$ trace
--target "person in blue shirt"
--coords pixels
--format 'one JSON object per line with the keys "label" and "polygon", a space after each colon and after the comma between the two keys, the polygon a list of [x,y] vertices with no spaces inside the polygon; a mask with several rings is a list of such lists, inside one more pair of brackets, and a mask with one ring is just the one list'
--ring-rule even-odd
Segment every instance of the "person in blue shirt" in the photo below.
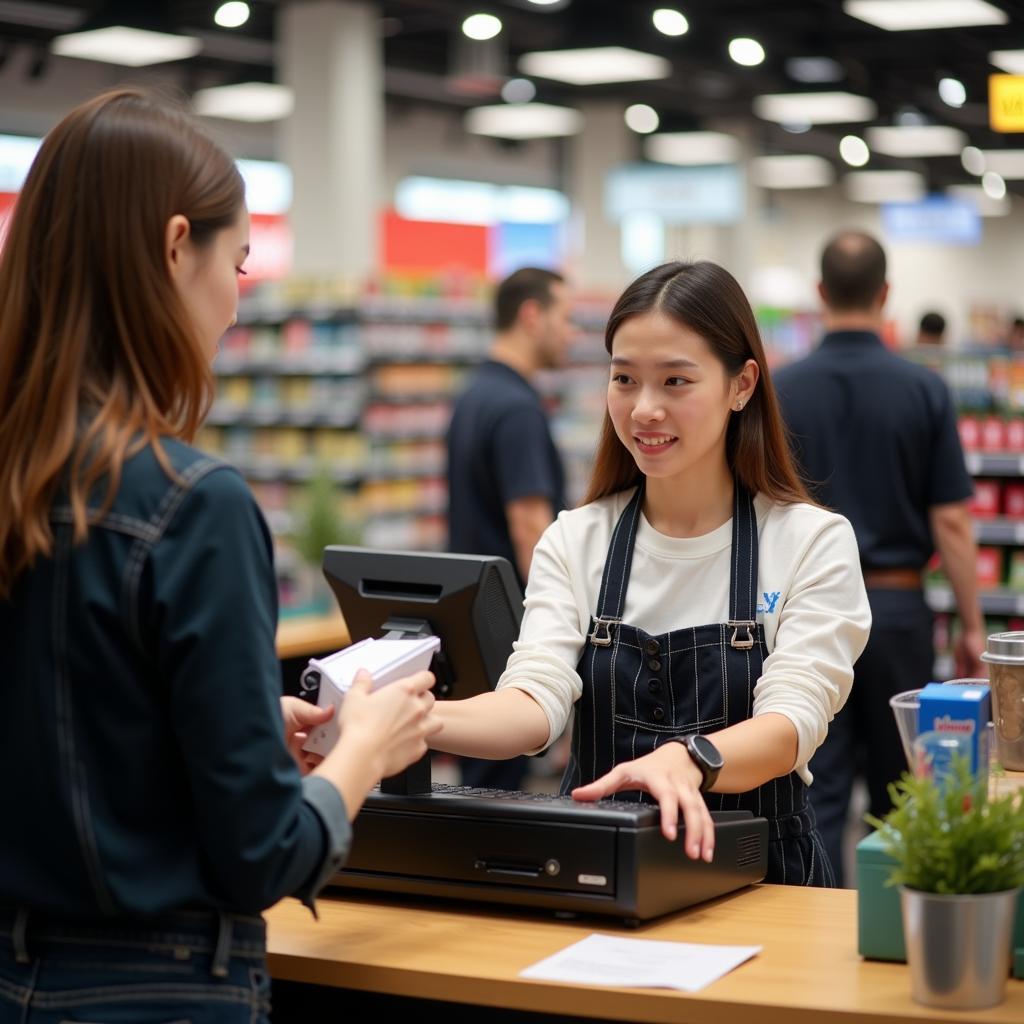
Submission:
{"label": "person in blue shirt", "polygon": [[889,699],[898,692],[923,686],[934,674],[933,618],[923,592],[923,569],[935,550],[939,552],[954,593],[962,625],[955,651],[958,676],[978,676],[985,638],[976,585],[976,551],[968,502],[973,490],[960,445],[952,398],[941,376],[886,349],[880,337],[889,290],[885,252],[875,238],[860,231],[841,231],[822,249],[820,290],[827,332],[819,348],[805,358],[780,369],[774,378],[797,461],[812,494],[823,504],[847,517],[854,529],[873,619],[871,636],[856,666],[851,698],[832,723],[809,767],[814,777],[812,797],[821,832],[840,886],[843,882],[842,839],[854,777],[862,770],[868,786],[871,813],[882,818],[891,805],[887,786],[907,768]]}
{"label": "person in blue shirt", "polygon": [[372,692],[365,673],[343,703],[341,742],[303,779],[299,762],[304,734],[330,715],[282,693],[275,647],[276,589],[269,529],[238,472],[190,446],[214,393],[211,366],[219,337],[234,319],[249,237],[243,183],[232,160],[181,111],[135,89],[110,91],[76,108],[44,139],[15,206],[0,265],[0,777],[0,1023],[43,1024],[69,1020],[267,1021],[268,993],[261,911],[287,894],[309,904],[345,859],[352,819],[372,785],[422,756],[438,725],[427,672]]}
{"label": "person in blue shirt", "polygon": [[[459,553],[503,556],[513,565],[521,586],[525,587],[535,546],[546,529],[566,506],[564,469],[537,386],[538,372],[563,365],[572,334],[570,293],[562,275],[544,268],[521,267],[496,285],[493,302],[496,334],[487,356],[455,403],[447,437],[449,500],[449,550]],[[523,784],[527,773],[527,758],[518,757],[506,762],[464,758],[461,764],[462,781],[468,785],[516,790]]]}

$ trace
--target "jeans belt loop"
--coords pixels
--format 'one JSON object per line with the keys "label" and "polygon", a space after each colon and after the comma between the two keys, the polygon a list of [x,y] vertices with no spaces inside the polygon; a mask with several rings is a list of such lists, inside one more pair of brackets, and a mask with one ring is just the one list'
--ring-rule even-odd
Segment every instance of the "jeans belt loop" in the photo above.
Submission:
{"label": "jeans belt loop", "polygon": [[223,978],[227,977],[229,973],[228,968],[231,952],[233,924],[231,915],[221,910],[218,915],[218,934],[211,969],[211,974],[216,977]]}
{"label": "jeans belt loop", "polygon": [[19,908],[16,913],[12,929],[12,941],[14,948],[16,962],[23,965],[31,964],[31,958],[29,954],[27,943],[27,930],[29,911],[25,908]]}

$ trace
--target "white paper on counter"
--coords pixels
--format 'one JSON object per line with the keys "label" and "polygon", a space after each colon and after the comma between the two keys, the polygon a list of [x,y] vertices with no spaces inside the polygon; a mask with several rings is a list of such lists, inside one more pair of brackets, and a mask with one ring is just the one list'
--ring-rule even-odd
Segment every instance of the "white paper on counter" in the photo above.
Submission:
{"label": "white paper on counter", "polygon": [[592,935],[523,970],[520,975],[524,978],[621,987],[660,987],[692,992],[703,988],[762,951],[762,946],[726,946],[634,939],[597,934]]}

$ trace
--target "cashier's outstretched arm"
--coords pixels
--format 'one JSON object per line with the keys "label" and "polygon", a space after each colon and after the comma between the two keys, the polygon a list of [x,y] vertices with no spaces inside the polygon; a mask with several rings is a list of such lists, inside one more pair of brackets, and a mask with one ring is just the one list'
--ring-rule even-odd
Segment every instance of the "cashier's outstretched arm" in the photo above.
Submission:
{"label": "cashier's outstretched arm", "polygon": [[443,723],[443,730],[429,740],[432,749],[465,756],[494,759],[505,759],[543,748],[549,741],[550,728],[547,716],[531,695],[513,687],[486,692],[464,700],[438,702],[434,712]]}

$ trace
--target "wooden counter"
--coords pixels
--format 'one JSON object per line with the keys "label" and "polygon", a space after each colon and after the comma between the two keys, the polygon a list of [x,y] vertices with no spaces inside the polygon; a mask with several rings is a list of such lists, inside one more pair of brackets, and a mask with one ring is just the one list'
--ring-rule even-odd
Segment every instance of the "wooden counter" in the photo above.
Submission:
{"label": "wooden counter", "polygon": [[[352,896],[319,900],[319,923],[296,900],[285,901],[268,911],[268,961],[273,977],[284,980],[425,999],[608,1020],[689,1024],[806,1024],[860,1021],[881,1024],[930,1020],[1019,1024],[1024,1020],[1024,981],[1008,980],[1005,1002],[990,1010],[945,1012],[917,1005],[910,999],[910,977],[906,965],[864,961],[856,953],[856,892],[766,885],[751,888],[631,930],[611,919],[559,921],[539,913],[528,915],[458,903],[413,903]],[[591,987],[519,979],[519,971],[596,931],[646,939],[728,944],[762,944],[763,953],[696,994],[664,990]]]}
{"label": "wooden counter", "polygon": [[281,621],[278,626],[276,638],[278,659],[300,658],[336,651],[351,641],[344,621],[339,611],[335,610],[329,614],[318,616],[298,617]]}

